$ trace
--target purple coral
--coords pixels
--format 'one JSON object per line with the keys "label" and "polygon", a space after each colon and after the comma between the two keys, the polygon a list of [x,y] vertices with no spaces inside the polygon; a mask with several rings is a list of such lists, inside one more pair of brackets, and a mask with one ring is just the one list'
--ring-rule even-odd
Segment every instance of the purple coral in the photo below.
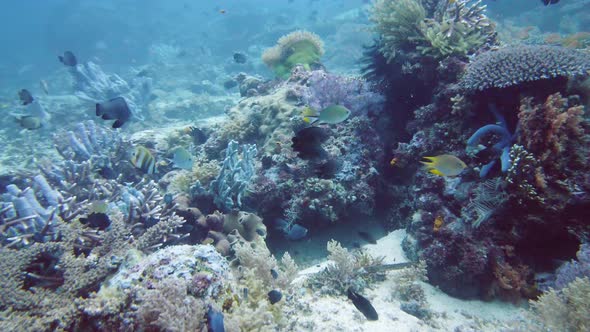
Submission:
{"label": "purple coral", "polygon": [[310,107],[316,110],[321,110],[331,105],[336,104],[344,106],[350,110],[353,115],[365,114],[368,112],[374,112],[379,111],[384,101],[383,96],[371,90],[370,85],[361,78],[341,76],[329,73],[322,70],[317,70],[310,73],[307,81],[307,85],[302,94],[302,101]]}
{"label": "purple coral", "polygon": [[564,263],[556,272],[555,288],[559,290],[562,289],[577,278],[590,277],[590,243],[585,243],[580,246],[579,252],[578,250],[577,255],[577,261],[572,260],[572,261]]}

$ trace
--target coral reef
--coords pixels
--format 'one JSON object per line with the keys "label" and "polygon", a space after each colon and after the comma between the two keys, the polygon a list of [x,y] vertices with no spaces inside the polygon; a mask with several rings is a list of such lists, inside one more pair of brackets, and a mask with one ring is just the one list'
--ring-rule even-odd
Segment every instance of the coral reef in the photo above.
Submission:
{"label": "coral reef", "polygon": [[372,90],[366,81],[360,78],[352,77],[345,77],[329,73],[322,70],[313,70],[307,78],[307,83],[299,97],[304,104],[319,112],[330,105],[341,105],[347,108],[355,115],[360,115],[368,113],[376,113],[382,110],[383,97]]}
{"label": "coral reef", "polygon": [[483,90],[491,88],[503,88],[518,85],[523,83],[560,77],[566,77],[585,76],[590,68],[590,62],[587,55],[579,51],[561,47],[540,45],[516,45],[488,51],[479,55],[469,63],[460,83],[465,89],[474,90]]}
{"label": "coral reef", "polygon": [[235,207],[242,207],[242,198],[251,182],[251,179],[255,172],[254,162],[257,152],[256,146],[247,144],[243,145],[240,152],[238,143],[232,140],[228,144],[222,166],[216,179],[210,182],[209,190],[214,197],[215,204],[220,208],[226,210],[230,210]]}
{"label": "coral reef", "polygon": [[[549,96],[543,104],[537,104],[530,98],[523,98],[518,116],[520,125],[517,140],[522,145],[521,149],[529,153],[530,157],[522,156],[518,167],[512,169],[509,176],[512,183],[519,188],[526,188],[520,191],[527,197],[532,197],[547,204],[551,209],[560,210],[567,204],[584,196],[590,191],[590,185],[584,173],[588,171],[587,163],[589,151],[588,140],[590,133],[590,127],[584,117],[584,107],[577,104],[576,100],[568,100],[558,93]],[[530,163],[523,163],[524,160],[530,160]]]}

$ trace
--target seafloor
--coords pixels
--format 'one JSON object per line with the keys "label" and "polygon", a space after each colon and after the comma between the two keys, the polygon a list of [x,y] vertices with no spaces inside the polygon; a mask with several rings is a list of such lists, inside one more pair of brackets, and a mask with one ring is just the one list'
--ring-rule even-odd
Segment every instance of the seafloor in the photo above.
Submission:
{"label": "seafloor", "polygon": [[[248,39],[254,46],[217,56],[204,45],[153,43],[146,63],[115,67],[79,57],[76,64],[62,62],[53,73],[33,80],[15,75],[16,86],[0,87],[0,142],[0,331],[580,331],[590,331],[590,162],[590,41],[588,0],[536,7],[509,18],[492,14],[477,0],[378,0],[353,10],[295,19],[281,17],[279,29],[266,28]],[[121,113],[102,119],[95,114],[95,106],[118,96],[124,99],[131,117],[120,129],[111,126]],[[211,26],[231,37],[232,11]],[[30,90],[32,102],[17,98],[20,89]],[[314,111],[318,122],[304,118]],[[247,13],[233,18],[244,23]]]}

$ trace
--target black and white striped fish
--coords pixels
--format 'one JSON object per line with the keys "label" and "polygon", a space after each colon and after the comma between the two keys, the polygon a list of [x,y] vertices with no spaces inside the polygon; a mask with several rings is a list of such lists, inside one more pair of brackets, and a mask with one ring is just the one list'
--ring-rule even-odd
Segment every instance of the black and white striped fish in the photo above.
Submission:
{"label": "black and white striped fish", "polygon": [[143,171],[148,174],[152,174],[156,173],[155,158],[149,150],[143,146],[137,146],[134,150],[131,157],[131,163],[137,168]]}

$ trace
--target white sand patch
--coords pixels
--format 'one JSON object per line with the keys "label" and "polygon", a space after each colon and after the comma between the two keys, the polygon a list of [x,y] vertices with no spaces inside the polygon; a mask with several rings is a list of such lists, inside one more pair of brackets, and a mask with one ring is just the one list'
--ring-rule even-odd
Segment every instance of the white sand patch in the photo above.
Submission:
{"label": "white sand patch", "polygon": [[[429,322],[423,321],[401,310],[399,301],[391,294],[395,284],[394,275],[396,271],[389,272],[386,280],[374,285],[372,289],[363,290],[362,295],[369,299],[379,315],[379,319],[375,321],[368,321],[354,306],[346,296],[325,296],[309,291],[297,301],[296,307],[301,310],[297,325],[304,330],[315,331],[408,331],[454,331],[458,327],[463,331],[486,331],[503,330],[502,324],[492,322],[513,320],[519,316],[519,308],[509,304],[500,302],[467,301],[454,298],[447,295],[434,286],[423,283],[430,309],[435,313],[434,318]],[[385,256],[384,264],[408,262],[401,247],[402,240],[405,236],[405,230],[397,230],[378,240],[376,244],[363,245],[372,255]],[[301,282],[310,275],[320,271],[330,262],[326,261],[302,271],[296,282]],[[488,322],[485,326],[480,322]]]}

